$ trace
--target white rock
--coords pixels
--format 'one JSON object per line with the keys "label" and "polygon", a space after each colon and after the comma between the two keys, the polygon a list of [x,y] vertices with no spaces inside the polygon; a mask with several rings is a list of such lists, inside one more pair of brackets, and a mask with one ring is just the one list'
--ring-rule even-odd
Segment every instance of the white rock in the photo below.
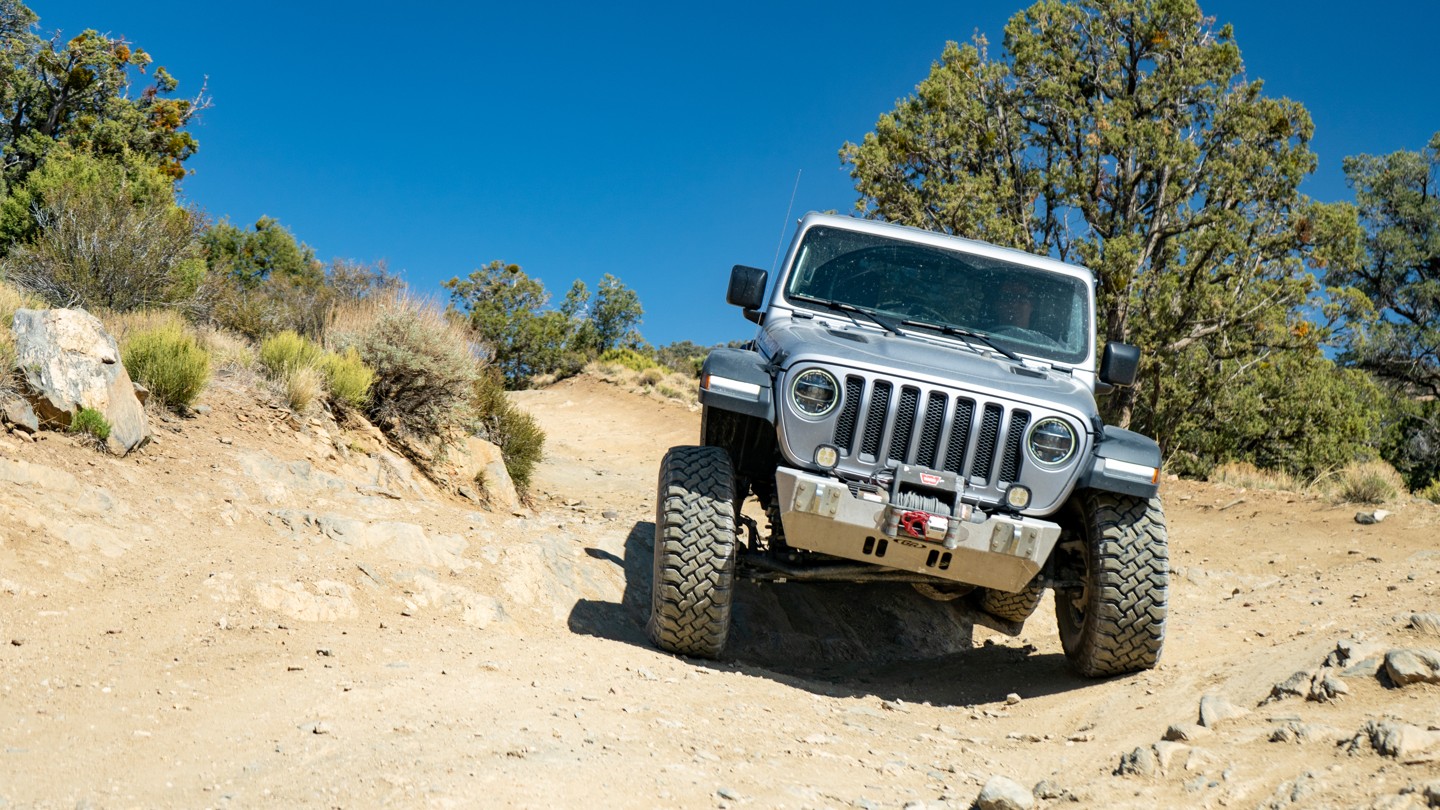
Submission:
{"label": "white rock", "polygon": [[983,786],[975,802],[975,807],[979,810],[1029,810],[1034,807],[1035,801],[1033,794],[1018,783],[1004,776],[994,775]]}

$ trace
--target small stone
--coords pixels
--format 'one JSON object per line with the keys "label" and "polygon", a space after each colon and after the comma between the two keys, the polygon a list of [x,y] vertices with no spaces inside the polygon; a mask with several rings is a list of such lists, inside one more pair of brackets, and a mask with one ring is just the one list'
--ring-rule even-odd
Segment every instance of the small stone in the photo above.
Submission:
{"label": "small stone", "polygon": [[1008,693],[1005,699],[1006,705],[1015,705],[1021,702],[1022,700],[1021,696],[1016,693]]}
{"label": "small stone", "polygon": [[1191,742],[1214,733],[1208,728],[1195,723],[1177,723],[1168,727],[1163,739],[1167,741],[1182,742]]}
{"label": "small stone", "polygon": [[717,788],[716,795],[720,798],[729,801],[739,801],[741,797],[740,794],[735,791],[725,787]]}
{"label": "small stone", "polygon": [[1357,524],[1366,525],[1372,525],[1380,523],[1390,514],[1387,510],[1379,509],[1369,512],[1357,512],[1354,519]]}
{"label": "small stone", "polygon": [[1043,800],[1055,800],[1064,798],[1070,793],[1066,789],[1056,782],[1052,780],[1042,780],[1033,787],[1032,794],[1037,798]]}
{"label": "small stone", "polygon": [[1294,673],[1284,681],[1274,685],[1266,702],[1270,702],[1288,697],[1296,697],[1306,695],[1314,676],[1312,672],[1302,670]]}
{"label": "small stone", "polygon": [[1153,748],[1146,746],[1137,748],[1122,757],[1121,761],[1115,772],[1116,775],[1132,775],[1146,777],[1150,777],[1154,775],[1157,769],[1156,757]]}
{"label": "small stone", "polygon": [[210,414],[212,410],[210,406],[201,404],[203,405],[196,405],[189,408],[190,411],[197,415],[201,416]]}
{"label": "small stone", "polygon": [[1426,649],[1396,649],[1386,653],[1384,663],[1386,674],[1396,686],[1404,686],[1416,683],[1440,683],[1440,652]]}
{"label": "small stone", "polygon": [[985,783],[975,801],[976,810],[1029,810],[1034,807],[1035,800],[1033,794],[1018,783],[1004,776],[993,775]]}
{"label": "small stone", "polygon": [[1221,721],[1240,717],[1248,714],[1248,710],[1234,704],[1224,697],[1217,695],[1206,695],[1201,698],[1199,710],[1199,724],[1212,729]]}
{"label": "small stone", "polygon": [[217,439],[223,445],[233,445],[233,438],[226,436],[222,436]]}
{"label": "small stone", "polygon": [[602,518],[609,520],[614,520],[620,517],[619,513],[613,510],[603,510],[602,513]]}

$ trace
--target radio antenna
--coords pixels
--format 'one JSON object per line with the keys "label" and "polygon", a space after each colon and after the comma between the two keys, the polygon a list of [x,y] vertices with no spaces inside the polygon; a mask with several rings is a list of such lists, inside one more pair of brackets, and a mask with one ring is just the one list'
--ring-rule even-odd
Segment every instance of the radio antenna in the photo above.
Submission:
{"label": "radio antenna", "polygon": [[783,244],[783,236],[793,209],[793,205],[803,169],[799,169],[797,174],[789,204],[784,218],[779,236],[777,238],[777,246],[774,258],[772,260],[771,274],[774,274],[778,260],[778,256]]}

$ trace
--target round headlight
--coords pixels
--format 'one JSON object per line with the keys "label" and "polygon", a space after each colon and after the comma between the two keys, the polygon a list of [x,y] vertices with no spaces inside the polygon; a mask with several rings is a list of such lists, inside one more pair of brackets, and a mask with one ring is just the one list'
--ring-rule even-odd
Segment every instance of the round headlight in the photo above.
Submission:
{"label": "round headlight", "polygon": [[836,379],[828,372],[817,369],[810,369],[797,376],[791,388],[791,398],[795,406],[802,414],[812,417],[823,416],[833,408],[838,400],[838,385]]}
{"label": "round headlight", "polygon": [[1039,420],[1031,429],[1027,445],[1030,455],[1041,465],[1054,466],[1066,462],[1073,455],[1076,445],[1076,439],[1074,431],[1068,423],[1058,418],[1049,417]]}

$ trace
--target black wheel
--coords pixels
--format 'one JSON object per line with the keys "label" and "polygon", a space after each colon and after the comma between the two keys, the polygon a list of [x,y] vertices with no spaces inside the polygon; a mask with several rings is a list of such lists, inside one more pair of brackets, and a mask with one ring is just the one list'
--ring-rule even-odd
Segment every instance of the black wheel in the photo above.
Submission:
{"label": "black wheel", "polygon": [[1033,614],[1042,600],[1045,589],[1038,577],[1027,584],[1023,590],[1013,593],[987,588],[979,588],[979,603],[982,610],[1001,619],[1012,622],[1024,622]]}
{"label": "black wheel", "polygon": [[737,545],[735,517],[735,482],[729,454],[719,447],[673,447],[662,461],[658,484],[651,614],[647,629],[653,644],[669,652],[705,658],[717,658],[725,645],[729,628]]}
{"label": "black wheel", "polygon": [[1088,492],[1080,498],[1079,535],[1062,537],[1062,568],[1080,573],[1084,588],[1055,591],[1058,630],[1066,657],[1076,672],[1091,678],[1149,669],[1157,664],[1164,642],[1169,574],[1166,526],[1161,501],[1103,492]]}

